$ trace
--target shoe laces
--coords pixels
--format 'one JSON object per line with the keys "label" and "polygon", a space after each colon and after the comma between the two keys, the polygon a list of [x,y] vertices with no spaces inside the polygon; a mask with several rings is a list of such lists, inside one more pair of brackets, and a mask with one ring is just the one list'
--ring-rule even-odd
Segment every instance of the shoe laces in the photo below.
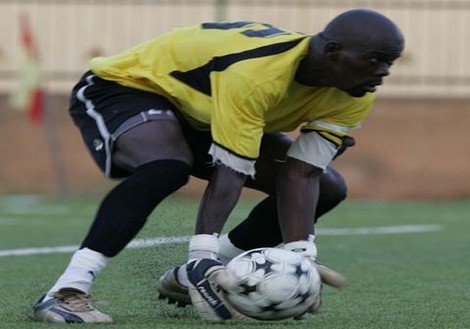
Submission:
{"label": "shoe laces", "polygon": [[77,312],[85,312],[94,310],[92,303],[94,302],[93,298],[89,295],[75,290],[62,289],[54,294],[54,297],[61,301],[62,303],[66,304],[68,309]]}

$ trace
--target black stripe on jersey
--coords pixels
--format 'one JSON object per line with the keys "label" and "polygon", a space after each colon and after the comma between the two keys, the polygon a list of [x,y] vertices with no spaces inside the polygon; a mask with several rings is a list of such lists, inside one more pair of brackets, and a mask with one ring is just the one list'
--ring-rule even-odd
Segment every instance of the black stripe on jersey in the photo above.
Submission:
{"label": "black stripe on jersey", "polygon": [[302,128],[300,131],[302,132],[300,133],[309,133],[316,132],[319,136],[332,143],[337,147],[339,147],[342,145],[330,137],[336,137],[337,139],[342,141],[343,136],[339,135],[340,134],[335,134],[329,131],[325,131],[320,129]]}
{"label": "black stripe on jersey", "polygon": [[231,65],[237,62],[250,59],[264,57],[282,53],[296,46],[296,45],[304,39],[300,38],[299,39],[292,41],[265,46],[237,53],[235,53],[213,58],[206,64],[197,68],[184,72],[174,70],[169,74],[173,77],[199,91],[211,97],[211,92],[210,73],[214,71],[222,71],[226,69]]}

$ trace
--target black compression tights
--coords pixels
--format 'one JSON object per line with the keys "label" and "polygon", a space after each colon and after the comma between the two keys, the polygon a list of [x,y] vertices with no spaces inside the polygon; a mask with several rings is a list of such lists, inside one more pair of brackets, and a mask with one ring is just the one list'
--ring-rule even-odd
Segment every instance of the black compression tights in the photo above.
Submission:
{"label": "black compression tights", "polygon": [[[283,242],[279,226],[276,202],[276,196],[269,196],[255,206],[246,219],[232,230],[228,234],[230,241],[237,247],[243,250],[248,250],[261,247],[273,247]],[[320,193],[316,211],[315,222],[321,216],[335,207],[346,198],[347,188],[345,181],[339,173],[332,169],[328,172],[327,182],[320,186]]]}
{"label": "black compression tights", "polygon": [[81,248],[86,247],[110,257],[117,255],[137,234],[144,225],[148,217],[157,205],[165,198],[188,182],[190,166],[180,161],[172,160],[159,160],[148,163],[137,168],[135,172],[111,190],[101,203],[89,232],[82,244]]}

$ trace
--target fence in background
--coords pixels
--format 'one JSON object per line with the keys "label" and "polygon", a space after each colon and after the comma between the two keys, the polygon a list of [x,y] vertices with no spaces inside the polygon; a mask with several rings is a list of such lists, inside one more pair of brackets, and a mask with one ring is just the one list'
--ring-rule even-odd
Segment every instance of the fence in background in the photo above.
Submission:
{"label": "fence in background", "polygon": [[380,93],[389,97],[470,97],[470,66],[466,64],[470,54],[470,1],[432,0],[259,0],[9,0],[0,0],[0,41],[0,93],[9,93],[15,86],[20,52],[19,41],[19,17],[22,13],[29,15],[38,42],[45,87],[53,92],[67,92],[87,66],[87,61],[95,55],[109,55],[151,38],[174,27],[214,20],[255,20],[307,33],[316,33],[332,18],[346,9],[364,7],[379,10],[397,22],[404,32],[406,39],[406,47],[404,55],[393,69],[393,73]]}

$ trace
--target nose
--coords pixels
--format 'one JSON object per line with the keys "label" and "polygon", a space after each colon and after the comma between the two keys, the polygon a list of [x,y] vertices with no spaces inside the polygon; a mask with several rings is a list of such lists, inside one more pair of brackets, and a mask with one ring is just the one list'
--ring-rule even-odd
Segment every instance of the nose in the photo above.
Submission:
{"label": "nose", "polygon": [[383,63],[383,64],[379,66],[376,72],[377,75],[381,77],[384,77],[389,75],[390,73],[390,65],[386,63]]}

